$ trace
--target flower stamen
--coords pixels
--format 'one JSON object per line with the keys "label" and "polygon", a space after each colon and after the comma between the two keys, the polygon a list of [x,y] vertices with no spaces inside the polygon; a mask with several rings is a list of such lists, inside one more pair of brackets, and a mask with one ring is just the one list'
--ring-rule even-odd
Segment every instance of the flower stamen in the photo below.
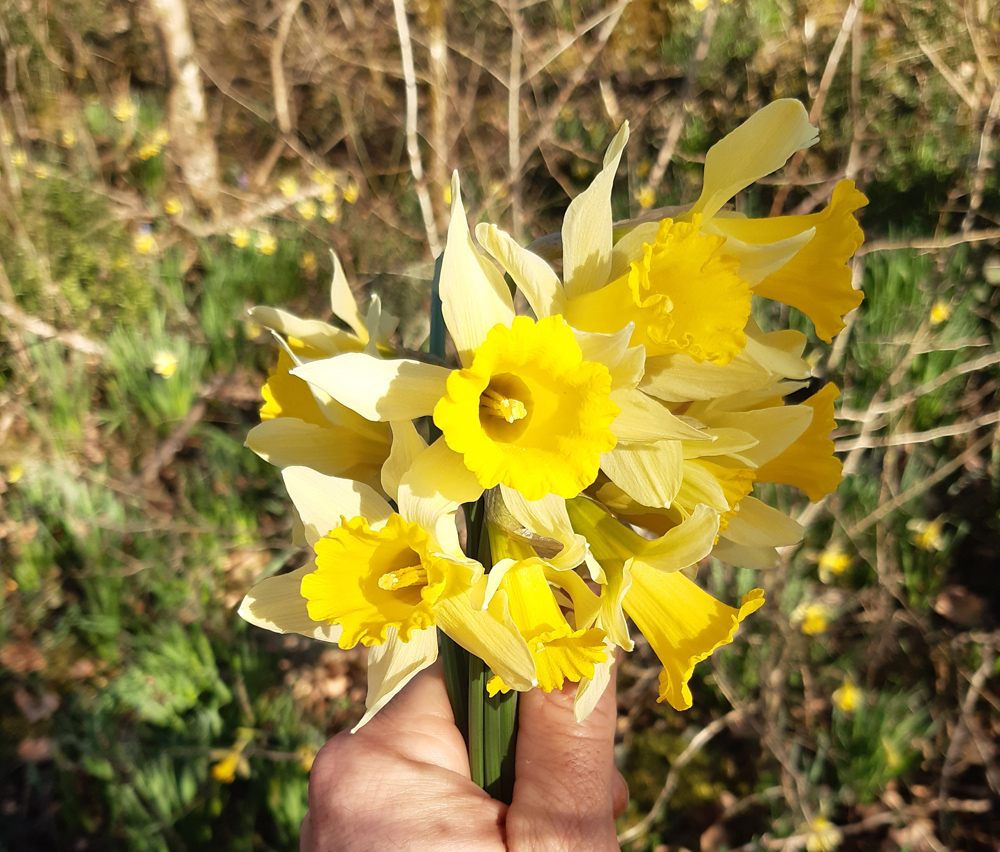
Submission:
{"label": "flower stamen", "polygon": [[422,586],[427,584],[427,571],[418,561],[418,564],[407,566],[384,573],[378,580],[378,587],[386,591],[393,591],[414,586]]}
{"label": "flower stamen", "polygon": [[515,398],[510,398],[500,393],[492,387],[488,387],[481,396],[479,405],[481,414],[501,417],[509,424],[527,417],[527,409],[523,402]]}

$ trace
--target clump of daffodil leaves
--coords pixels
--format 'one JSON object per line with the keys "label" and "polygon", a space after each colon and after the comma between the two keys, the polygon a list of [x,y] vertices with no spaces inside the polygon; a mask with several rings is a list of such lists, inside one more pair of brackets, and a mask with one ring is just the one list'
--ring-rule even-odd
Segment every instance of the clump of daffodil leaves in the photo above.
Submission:
{"label": "clump of daffodil leaves", "polygon": [[[749,219],[725,207],[739,192],[818,140],[800,103],[783,99],[766,106],[707,152],[701,195],[693,205],[662,220],[612,225],[611,188],[628,136],[627,124],[618,131],[592,184],[569,205],[561,228],[561,266],[520,246],[497,225],[481,224],[470,234],[457,175],[451,185],[451,219],[439,277],[443,316],[458,358],[453,367],[399,356],[388,341],[396,325],[375,302],[363,317],[335,257],[331,307],[349,331],[266,307],[253,309],[254,320],[272,330],[282,348],[263,391],[262,423],[249,434],[248,447],[279,468],[296,511],[296,539],[310,551],[308,565],[254,586],[239,609],[243,618],[266,629],[370,649],[367,709],[359,728],[438,655],[438,629],[490,667],[489,694],[577,684],[576,716],[585,718],[608,682],[616,648],[633,649],[629,620],[646,637],[660,661],[659,699],[682,711],[692,705],[689,682],[696,664],[733,639],[741,622],[765,603],[760,588],[731,604],[708,595],[685,571],[710,555],[736,566],[763,570],[776,562],[777,549],[801,541],[799,523],[751,495],[759,482],[799,487],[813,502],[836,489],[842,473],[830,438],[838,389],[830,383],[796,405],[785,400],[808,385],[804,334],[794,330],[762,331],[750,314],[754,299],[776,300],[804,312],[826,343],[844,327],[843,316],[861,302],[847,263],[864,238],[853,214],[867,201],[848,179],[837,184],[828,207],[809,215]],[[455,516],[461,506],[484,498],[489,565],[464,552]],[[505,272],[524,296],[532,315],[517,316]],[[439,436],[428,445],[421,431],[431,419]]]}

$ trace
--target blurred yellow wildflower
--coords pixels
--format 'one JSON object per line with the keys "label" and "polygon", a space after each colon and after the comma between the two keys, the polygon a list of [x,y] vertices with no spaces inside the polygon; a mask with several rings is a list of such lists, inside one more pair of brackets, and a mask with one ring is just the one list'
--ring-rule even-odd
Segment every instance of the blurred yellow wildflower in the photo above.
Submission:
{"label": "blurred yellow wildflower", "polygon": [[154,372],[165,378],[169,378],[176,372],[178,365],[178,358],[174,353],[167,350],[159,350],[153,355],[152,362]]}
{"label": "blurred yellow wildflower", "polygon": [[115,269],[122,270],[128,269],[130,267],[131,263],[128,255],[123,254],[116,257],[113,263]]}
{"label": "blurred yellow wildflower", "polygon": [[450,185],[445,185],[442,190],[442,197],[445,203],[446,204],[450,205],[452,201],[451,189]]}
{"label": "blurred yellow wildflower", "polygon": [[324,170],[314,169],[311,174],[311,178],[314,183],[319,186],[329,187],[334,185],[334,180],[332,175]]}
{"label": "blurred yellow wildflower", "polygon": [[241,249],[247,247],[250,241],[250,233],[245,227],[235,227],[229,234],[230,240],[236,247]]}
{"label": "blurred yellow wildflower", "polygon": [[0,135],[0,144],[6,146],[10,146],[13,142],[13,137],[9,130],[4,130]]}
{"label": "blurred yellow wildflower", "polygon": [[655,204],[656,198],[655,192],[649,184],[645,184],[640,191],[638,195],[638,202],[642,209],[649,209]]}
{"label": "blurred yellow wildflower", "polygon": [[903,756],[891,741],[887,737],[883,737],[881,743],[885,756],[887,768],[891,771],[896,771],[900,769],[903,764]]}
{"label": "blurred yellow wildflower", "polygon": [[160,146],[161,148],[167,145],[170,139],[169,131],[163,127],[159,127],[155,132],[152,140],[153,144]]}
{"label": "blurred yellow wildflower", "polygon": [[931,521],[920,519],[912,519],[907,522],[907,529],[913,534],[913,544],[920,549],[931,552],[935,552],[943,550],[945,546],[945,541],[943,535],[943,524],[940,516]]}
{"label": "blurred yellow wildflower", "polygon": [[845,714],[850,714],[854,712],[861,703],[863,696],[862,690],[848,678],[832,695],[832,699],[835,705]]}
{"label": "blurred yellow wildflower", "polygon": [[950,318],[952,311],[950,303],[945,300],[939,299],[933,303],[930,313],[930,321],[932,325],[938,325],[946,321]]}
{"label": "blurred yellow wildflower", "polygon": [[23,150],[19,149],[13,151],[11,158],[13,165],[18,168],[23,167],[27,161],[27,155]]}
{"label": "blurred yellow wildflower", "polygon": [[843,840],[843,836],[840,830],[834,824],[824,817],[818,815],[810,823],[806,843],[807,852],[833,852],[839,847]]}
{"label": "blurred yellow wildflower", "polygon": [[277,185],[280,192],[286,197],[291,197],[297,192],[299,184],[297,178],[292,175],[286,175],[280,179]]}
{"label": "blurred yellow wildflower", "polygon": [[330,223],[336,223],[340,218],[340,211],[339,206],[335,204],[324,204],[321,211],[322,218]]}
{"label": "blurred yellow wildflower", "polygon": [[296,756],[298,757],[301,768],[306,772],[310,772],[315,759],[315,750],[308,746],[300,746],[296,751]]}
{"label": "blurred yellow wildflower", "polygon": [[572,170],[575,177],[579,179],[585,179],[590,173],[590,166],[587,162],[580,160],[576,160],[573,164]]}
{"label": "blurred yellow wildflower", "polygon": [[37,164],[34,169],[34,175],[39,179],[43,180],[47,179],[50,175],[48,168],[42,164]]}
{"label": "blurred yellow wildflower", "polygon": [[277,246],[277,240],[272,234],[265,232],[259,232],[257,239],[257,247],[259,252],[264,255],[269,256],[275,253]]}
{"label": "blurred yellow wildflower", "polygon": [[155,238],[150,231],[140,231],[134,236],[133,245],[136,251],[140,254],[146,255],[155,251],[157,247]]}
{"label": "blurred yellow wildflower", "polygon": [[166,199],[164,203],[164,212],[170,216],[177,216],[183,213],[184,208],[180,199],[175,196],[171,196]]}
{"label": "blurred yellow wildflower", "polygon": [[210,755],[218,761],[212,766],[211,773],[213,778],[221,783],[233,783],[238,773],[242,777],[250,777],[250,766],[244,753],[254,735],[249,729],[241,728],[237,730],[237,739],[231,748],[223,751],[213,750]]}
{"label": "blurred yellow wildflower", "polygon": [[135,117],[137,111],[135,103],[127,96],[123,95],[117,99],[112,108],[112,114],[118,121],[124,123]]}
{"label": "blurred yellow wildflower", "polygon": [[827,583],[831,581],[833,577],[842,575],[851,565],[851,557],[836,546],[831,545],[824,549],[820,555],[818,561],[819,575],[822,582]]}
{"label": "blurred yellow wildflower", "polygon": [[359,188],[358,184],[353,177],[348,177],[343,190],[343,197],[346,203],[353,204],[359,199]]}
{"label": "blurred yellow wildflower", "polygon": [[159,155],[161,151],[160,146],[154,143],[147,143],[139,148],[138,155],[142,161],[147,161]]}
{"label": "blurred yellow wildflower", "polygon": [[7,469],[6,478],[8,483],[13,484],[20,480],[24,473],[24,468],[23,464],[18,462],[12,465]]}
{"label": "blurred yellow wildflower", "polygon": [[648,176],[651,170],[651,162],[644,157],[639,163],[636,169],[636,173],[639,178],[644,179]]}
{"label": "blurred yellow wildflower", "polygon": [[828,629],[830,613],[827,606],[819,602],[814,602],[801,605],[792,613],[792,623],[798,625],[803,633],[809,636],[814,636],[822,634]]}
{"label": "blurred yellow wildflower", "polygon": [[76,142],[76,135],[71,129],[62,130],[61,137],[63,145],[67,147],[72,147]]}
{"label": "blurred yellow wildflower", "polygon": [[495,179],[490,182],[489,187],[490,194],[497,199],[505,199],[508,194],[508,189],[507,185],[504,181]]}
{"label": "blurred yellow wildflower", "polygon": [[304,271],[311,273],[315,272],[317,265],[317,261],[315,253],[311,250],[303,253],[301,260],[301,265]]}
{"label": "blurred yellow wildflower", "polygon": [[318,209],[315,201],[311,199],[306,199],[295,206],[299,214],[303,219],[308,221],[313,219],[316,215]]}
{"label": "blurred yellow wildflower", "polygon": [[337,194],[336,187],[331,185],[325,188],[321,196],[321,200],[326,204],[334,204],[337,199]]}

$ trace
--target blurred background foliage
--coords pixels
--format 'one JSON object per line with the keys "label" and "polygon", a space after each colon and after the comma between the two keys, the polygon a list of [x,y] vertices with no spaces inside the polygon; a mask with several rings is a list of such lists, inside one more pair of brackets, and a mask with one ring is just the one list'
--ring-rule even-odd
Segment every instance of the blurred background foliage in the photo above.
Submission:
{"label": "blurred background foliage", "polygon": [[[620,764],[633,792],[620,837],[626,850],[997,850],[1000,564],[1000,329],[1000,188],[994,166],[1000,96],[1000,10],[988,0],[708,0],[569,0],[529,4],[410,0],[401,34],[402,0],[221,0],[186,5],[182,0],[0,0],[0,687],[0,850],[296,850],[310,763],[323,741],[361,716],[365,656],[247,628],[234,611],[252,581],[301,563],[278,473],[241,446],[276,348],[244,312],[258,302],[328,318],[329,248],[338,251],[362,302],[375,293],[402,319],[400,345],[418,348],[427,334],[428,278],[447,223],[447,176],[459,168],[472,220],[496,220],[526,242],[555,230],[568,200],[588,183],[614,130],[627,118],[633,133],[615,198],[619,217],[696,199],[706,148],[774,97],[801,98],[821,130],[821,143],[739,199],[752,214],[818,210],[839,178],[854,178],[872,202],[861,215],[868,239],[852,270],[867,299],[831,349],[794,310],[758,317],[807,331],[816,384],[832,379],[843,388],[837,439],[848,473],[839,492],[814,507],[781,488],[763,494],[810,525],[805,542],[760,579],[716,563],[702,566],[699,579],[725,600],[763,582],[770,602],[694,679],[695,708],[684,714],[656,704],[656,660],[644,645],[620,665]],[[417,105],[417,127],[406,124],[407,102]]]}

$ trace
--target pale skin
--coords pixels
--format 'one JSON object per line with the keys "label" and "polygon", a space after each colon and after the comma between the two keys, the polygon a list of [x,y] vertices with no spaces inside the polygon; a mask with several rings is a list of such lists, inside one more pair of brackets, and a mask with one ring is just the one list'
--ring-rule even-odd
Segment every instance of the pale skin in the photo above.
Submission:
{"label": "pale skin", "polygon": [[617,852],[615,820],[627,807],[628,788],[612,763],[616,710],[614,678],[588,719],[578,724],[573,717],[574,683],[564,691],[547,694],[536,689],[521,695],[513,800],[510,806],[492,799],[471,781],[466,746],[455,724],[438,664],[419,675],[357,734],[339,733],[319,752],[312,769],[309,794],[310,808],[301,831],[300,852],[558,852]]}

